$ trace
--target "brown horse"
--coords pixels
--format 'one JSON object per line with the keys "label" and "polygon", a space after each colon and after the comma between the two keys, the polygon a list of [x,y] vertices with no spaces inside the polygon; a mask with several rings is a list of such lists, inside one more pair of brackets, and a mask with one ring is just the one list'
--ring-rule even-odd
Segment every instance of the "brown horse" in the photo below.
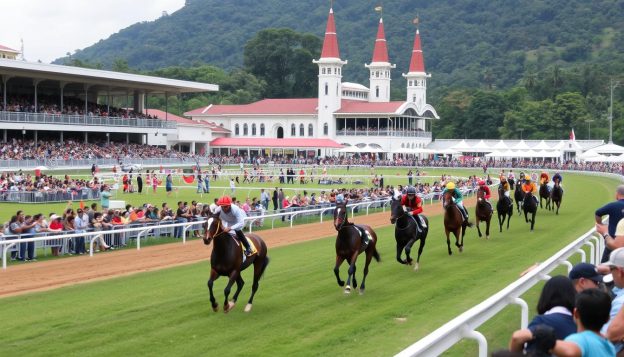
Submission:
{"label": "brown horse", "polygon": [[[344,293],[348,295],[351,291],[351,278],[353,281],[353,289],[357,288],[357,284],[355,275],[357,258],[360,253],[366,252],[366,258],[362,281],[360,287],[360,294],[363,294],[365,290],[365,281],[368,273],[369,265],[373,257],[379,262],[380,256],[376,249],[377,235],[369,225],[356,225],[348,221],[347,212],[348,214],[347,202],[337,203],[334,212],[334,227],[338,232],[335,245],[336,253],[336,261],[334,271],[338,285],[344,288]],[[340,266],[346,259],[349,263],[348,275],[346,283],[340,278],[339,270]]]}
{"label": "brown horse", "polygon": [[556,206],[556,215],[558,215],[558,213],[561,203],[563,195],[563,190],[560,185],[556,180],[555,184],[551,192],[551,204],[553,208]]}
{"label": "brown horse", "polygon": [[540,208],[544,208],[542,204],[542,200],[543,198],[546,202],[545,206],[546,210],[551,210],[555,208],[551,206],[551,197],[550,192],[546,183],[541,183],[539,189],[539,204]]}
{"label": "brown horse", "polygon": [[522,212],[521,210],[525,195],[525,193],[522,189],[522,182],[517,182],[514,191],[514,199],[516,202],[518,214],[520,215]]}
{"label": "brown horse", "polygon": [[482,237],[482,234],[480,230],[480,222],[483,221],[486,223],[486,239],[489,239],[490,224],[492,216],[492,212],[491,205],[486,201],[485,196],[485,190],[479,188],[477,192],[477,203],[475,209],[476,224],[478,232],[479,237]]}
{"label": "brown horse", "polygon": [[[227,313],[234,307],[244,283],[240,273],[248,267],[253,264],[254,268],[254,276],[252,288],[252,292],[244,311],[247,312],[251,311],[254,296],[259,286],[259,281],[269,262],[268,251],[266,244],[257,234],[248,234],[247,236],[251,241],[257,252],[243,260],[243,251],[241,245],[236,238],[224,231],[224,227],[221,220],[218,215],[209,215],[206,225],[206,233],[203,239],[205,245],[209,245],[214,239],[214,244],[210,260],[211,264],[211,272],[210,277],[207,283],[209,290],[211,304],[214,312],[218,312],[218,304],[215,299],[213,292],[213,282],[220,276],[227,276],[229,280],[224,290],[225,299],[224,302],[224,312]],[[231,301],[227,301],[234,281],[237,287]]]}
{"label": "brown horse", "polygon": [[455,245],[458,247],[460,253],[463,252],[463,240],[468,222],[464,222],[462,214],[452,198],[453,191],[446,191],[443,196],[443,205],[445,209],[444,220],[444,224],[447,243],[448,250],[448,254],[452,255],[450,244],[450,233],[453,233],[456,239]]}
{"label": "brown horse", "polygon": [[[400,264],[413,265],[413,260],[410,255],[412,246],[419,240],[418,256],[414,265],[415,272],[419,269],[419,261],[425,245],[428,232],[428,228],[429,222],[426,216],[420,215],[427,227],[423,227],[422,232],[418,233],[416,219],[408,214],[403,207],[400,198],[392,197],[390,203],[391,218],[390,219],[391,223],[395,225],[396,255],[396,259]],[[404,260],[400,257],[405,250],[406,260]]]}

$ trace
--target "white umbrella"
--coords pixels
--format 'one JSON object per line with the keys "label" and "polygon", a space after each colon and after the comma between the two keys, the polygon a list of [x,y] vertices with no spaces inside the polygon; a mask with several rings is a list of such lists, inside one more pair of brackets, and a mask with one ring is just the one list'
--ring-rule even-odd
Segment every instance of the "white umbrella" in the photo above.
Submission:
{"label": "white umbrella", "polygon": [[595,152],[602,154],[623,154],[624,152],[624,147],[611,143],[607,144],[592,148]]}

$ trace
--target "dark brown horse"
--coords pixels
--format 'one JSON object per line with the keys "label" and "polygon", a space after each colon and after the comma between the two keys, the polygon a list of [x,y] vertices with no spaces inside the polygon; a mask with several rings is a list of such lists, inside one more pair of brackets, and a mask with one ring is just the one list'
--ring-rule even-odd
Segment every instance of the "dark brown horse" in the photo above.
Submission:
{"label": "dark brown horse", "polygon": [[517,182],[514,191],[514,199],[516,203],[517,207],[518,214],[520,215],[522,211],[521,212],[523,201],[524,201],[525,193],[522,189],[522,182]]}
{"label": "dark brown horse", "polygon": [[[379,254],[376,249],[377,235],[369,225],[356,225],[348,221],[348,210],[346,201],[341,203],[337,203],[334,212],[334,227],[338,232],[335,245],[336,253],[336,261],[334,271],[339,286],[344,286],[344,293],[348,295],[351,291],[351,280],[353,280],[353,289],[357,288],[357,284],[355,275],[357,258],[360,253],[366,252],[366,258],[362,281],[360,287],[360,294],[363,294],[365,290],[365,281],[368,273],[369,265],[373,257],[379,262],[380,258]],[[339,270],[340,266],[346,259],[349,264],[348,275],[346,283],[340,278]]]}
{"label": "dark brown horse", "polygon": [[[254,276],[252,288],[252,292],[244,311],[247,312],[251,311],[254,296],[259,286],[259,281],[269,262],[268,251],[265,243],[257,234],[247,234],[257,252],[243,260],[243,250],[240,243],[235,238],[225,231],[221,220],[218,215],[212,215],[208,217],[206,225],[206,233],[203,239],[205,245],[209,245],[214,239],[214,244],[211,256],[211,272],[210,277],[207,283],[209,290],[212,307],[216,313],[218,310],[218,305],[213,293],[213,282],[220,276],[227,276],[229,280],[224,290],[225,299],[224,302],[224,312],[227,313],[234,307],[244,283],[240,273],[248,267],[253,264],[254,268]],[[234,281],[237,287],[231,301],[227,301]]]}
{"label": "dark brown horse", "polygon": [[450,233],[453,233],[456,239],[455,245],[459,249],[459,253],[463,252],[463,240],[466,230],[467,224],[464,220],[460,209],[452,199],[453,191],[446,191],[443,196],[443,206],[445,210],[444,219],[444,225],[447,242],[448,254],[452,256],[452,251],[450,245]]}
{"label": "dark brown horse", "polygon": [[[527,192],[524,198],[523,207],[525,218],[526,223],[531,223],[530,230],[533,231],[535,222],[535,218],[538,204],[536,198],[532,192]],[[531,219],[529,220],[528,216],[529,212],[531,215]]]}
{"label": "dark brown horse", "polygon": [[563,194],[563,190],[559,184],[555,181],[555,184],[551,192],[551,204],[553,208],[556,206],[556,213],[558,216],[558,212],[562,201]]}
{"label": "dark brown horse", "polygon": [[480,228],[480,222],[483,221],[486,223],[486,239],[489,239],[490,223],[491,223],[492,213],[491,205],[486,201],[485,196],[485,190],[479,188],[477,192],[477,203],[475,207],[476,226],[477,228],[479,237],[483,237]]}
{"label": "dark brown horse", "polygon": [[[419,233],[417,229],[417,224],[414,217],[409,216],[401,204],[401,199],[393,197],[391,201],[391,216],[390,220],[395,226],[396,254],[396,260],[402,264],[410,265],[414,262],[410,256],[412,245],[417,241],[420,241],[419,246],[417,259],[414,265],[414,270],[419,270],[419,261],[425,245],[428,232],[428,219],[423,214],[421,216],[427,227],[424,227],[422,232]],[[406,260],[401,259],[402,251],[405,250]]]}
{"label": "dark brown horse", "polygon": [[511,217],[512,217],[514,208],[510,198],[505,195],[505,190],[500,185],[498,191],[499,199],[496,207],[499,224],[499,228],[500,228],[499,232],[502,232],[502,228],[506,218],[507,220],[507,229],[509,229],[509,225]]}
{"label": "dark brown horse", "polygon": [[540,208],[544,208],[544,207],[542,203],[543,198],[546,202],[545,206],[546,210],[551,210],[555,208],[551,206],[551,197],[550,192],[546,183],[541,183],[539,189],[539,204]]}

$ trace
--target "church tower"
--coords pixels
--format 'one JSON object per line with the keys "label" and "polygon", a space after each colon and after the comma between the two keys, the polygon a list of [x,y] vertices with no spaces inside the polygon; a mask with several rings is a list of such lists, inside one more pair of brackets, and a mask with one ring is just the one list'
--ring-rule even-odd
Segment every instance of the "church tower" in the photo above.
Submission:
{"label": "church tower", "polygon": [[317,131],[320,135],[325,137],[330,136],[335,132],[335,122],[333,114],[341,108],[342,90],[341,82],[343,65],[347,64],[347,61],[342,61],[340,57],[335,23],[334,19],[333,8],[330,8],[323,45],[321,56],[320,60],[313,60],[313,63],[318,64],[319,68],[318,81],[318,126]]}
{"label": "church tower", "polygon": [[407,81],[407,97],[406,102],[414,102],[419,111],[426,105],[426,80],[432,75],[425,73],[423,53],[421,46],[421,41],[418,28],[417,27],[410,64],[409,71],[407,74],[403,74]]}
{"label": "church tower", "polygon": [[370,70],[370,76],[369,80],[370,84],[369,102],[390,102],[391,69],[396,67],[396,65],[390,64],[387,47],[383,22],[383,18],[380,18],[373,54],[372,61],[364,66]]}

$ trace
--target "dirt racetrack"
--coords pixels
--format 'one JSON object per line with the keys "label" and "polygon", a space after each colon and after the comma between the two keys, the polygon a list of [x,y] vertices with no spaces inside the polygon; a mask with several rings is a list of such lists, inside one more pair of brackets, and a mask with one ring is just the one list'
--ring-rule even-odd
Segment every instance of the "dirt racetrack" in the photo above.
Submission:
{"label": "dirt racetrack", "polygon": [[[185,244],[175,243],[147,247],[140,250],[128,249],[104,253],[96,253],[92,258],[88,255],[40,262],[32,262],[11,265],[4,271],[0,271],[0,297],[16,295],[36,291],[47,290],[69,285],[106,279],[148,271],[157,270],[209,260],[212,246],[205,246],[201,240],[192,240]],[[259,231],[270,249],[276,247],[312,240],[334,235],[335,231],[331,221],[320,223],[313,223],[270,230],[270,236],[267,231]],[[387,211],[370,215],[365,218],[366,223],[374,228],[390,225],[389,219],[390,213]],[[425,215],[430,216],[442,214],[441,204],[425,205]],[[475,204],[475,198],[465,200],[467,207]],[[364,219],[360,216],[354,219],[354,223],[363,223]]]}

